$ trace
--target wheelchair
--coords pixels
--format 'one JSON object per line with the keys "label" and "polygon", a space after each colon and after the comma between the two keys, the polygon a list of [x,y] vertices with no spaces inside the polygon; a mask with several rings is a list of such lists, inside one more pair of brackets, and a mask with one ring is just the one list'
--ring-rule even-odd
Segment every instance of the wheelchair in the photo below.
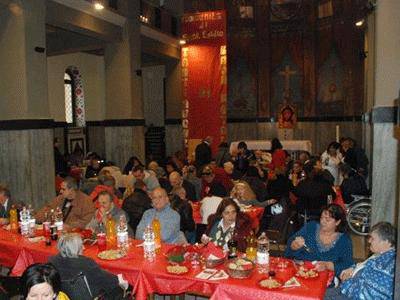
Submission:
{"label": "wheelchair", "polygon": [[346,205],[346,210],[347,214],[346,216],[348,225],[352,232],[358,235],[364,236],[368,235],[370,230],[371,214],[371,200],[368,196],[360,195],[352,195],[354,200],[350,203]]}

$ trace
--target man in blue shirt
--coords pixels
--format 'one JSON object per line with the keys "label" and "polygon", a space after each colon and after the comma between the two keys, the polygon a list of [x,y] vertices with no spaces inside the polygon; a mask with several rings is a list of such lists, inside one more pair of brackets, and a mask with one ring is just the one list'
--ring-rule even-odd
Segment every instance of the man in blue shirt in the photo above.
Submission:
{"label": "man in blue shirt", "polygon": [[187,243],[183,233],[180,230],[180,215],[176,211],[171,208],[168,196],[166,191],[162,188],[158,187],[159,188],[154,189],[150,196],[151,196],[153,208],[145,211],[137,227],[135,236],[137,240],[138,239],[143,240],[143,234],[146,227],[152,224],[153,219],[156,218],[160,221],[161,227],[161,238],[162,242],[174,244],[182,244]]}

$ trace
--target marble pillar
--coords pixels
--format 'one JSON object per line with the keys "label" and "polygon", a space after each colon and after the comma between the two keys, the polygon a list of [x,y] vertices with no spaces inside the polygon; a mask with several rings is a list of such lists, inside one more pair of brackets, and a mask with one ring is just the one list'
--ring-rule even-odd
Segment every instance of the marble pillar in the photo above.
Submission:
{"label": "marble pillar", "polygon": [[123,169],[128,160],[132,156],[138,156],[140,160],[144,163],[145,154],[144,141],[144,126],[118,126],[114,127],[110,126],[104,127],[105,135],[105,153],[107,160],[111,161],[119,167]]}
{"label": "marble pillar", "polygon": [[6,184],[16,200],[31,204],[36,208],[55,196],[53,142],[54,132],[49,119],[49,107],[47,95],[47,66],[46,53],[36,50],[47,46],[45,42],[46,36],[45,28],[46,6],[45,0],[11,0],[0,8],[0,65],[2,69],[0,74],[0,183]]}
{"label": "marble pillar", "polygon": [[0,182],[8,186],[13,198],[27,204],[31,204],[36,208],[40,207],[46,202],[55,196],[54,169],[53,140],[53,129],[37,129],[33,130],[0,130]]}
{"label": "marble pillar", "polygon": [[166,125],[165,128],[166,153],[167,157],[172,155],[177,151],[181,151],[184,149],[183,140],[183,132],[182,125],[180,124],[177,124],[173,125]]}
{"label": "marble pillar", "polygon": [[372,183],[372,224],[381,221],[387,221],[395,224],[398,218],[399,196],[398,192],[399,182],[399,178],[397,170],[399,165],[399,159],[398,155],[399,149],[398,141],[394,136],[394,100],[399,96],[400,82],[400,18],[397,17],[400,10],[400,1],[392,0],[378,2],[374,13],[375,29],[375,46],[372,53],[375,58],[374,107],[372,111],[373,160]]}

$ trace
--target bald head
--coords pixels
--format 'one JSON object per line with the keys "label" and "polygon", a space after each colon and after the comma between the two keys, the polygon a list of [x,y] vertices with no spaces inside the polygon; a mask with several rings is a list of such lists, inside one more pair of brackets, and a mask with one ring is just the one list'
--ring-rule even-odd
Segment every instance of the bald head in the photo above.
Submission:
{"label": "bald head", "polygon": [[171,174],[169,176],[169,181],[172,187],[180,187],[182,184],[182,177],[178,172],[174,171],[175,172],[171,172]]}
{"label": "bald head", "polygon": [[164,189],[160,187],[156,187],[151,193],[152,204],[154,208],[158,211],[162,210],[165,207],[169,204],[169,200],[168,195],[165,189]]}

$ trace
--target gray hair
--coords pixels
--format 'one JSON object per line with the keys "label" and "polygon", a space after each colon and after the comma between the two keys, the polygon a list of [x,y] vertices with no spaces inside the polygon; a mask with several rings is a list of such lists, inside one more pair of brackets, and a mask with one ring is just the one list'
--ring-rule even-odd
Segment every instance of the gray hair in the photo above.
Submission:
{"label": "gray hair", "polygon": [[376,233],[382,241],[387,241],[391,244],[392,248],[396,246],[396,239],[397,235],[396,228],[389,223],[387,222],[379,222],[372,227],[370,232],[376,232]]}
{"label": "gray hair", "polygon": [[66,233],[68,234],[63,234],[58,241],[57,245],[57,249],[58,249],[61,256],[64,257],[71,258],[75,258],[79,256],[82,252],[83,247],[83,243],[82,239],[80,235],[76,233]]}

